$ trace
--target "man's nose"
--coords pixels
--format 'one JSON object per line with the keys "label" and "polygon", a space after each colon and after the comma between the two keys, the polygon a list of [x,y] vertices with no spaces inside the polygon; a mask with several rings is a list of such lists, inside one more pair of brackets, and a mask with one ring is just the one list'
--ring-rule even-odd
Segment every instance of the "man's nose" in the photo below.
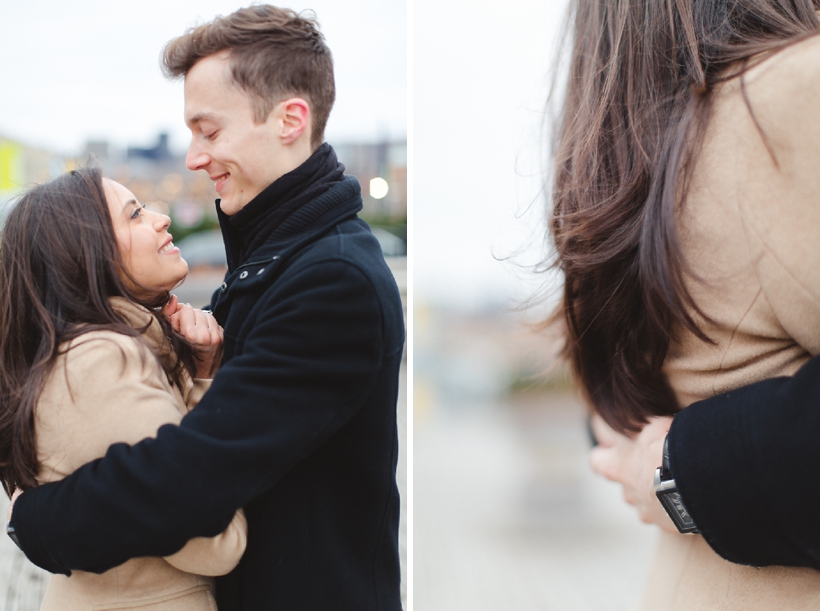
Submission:
{"label": "man's nose", "polygon": [[189,170],[194,171],[205,168],[209,162],[209,157],[199,145],[193,140],[191,141],[186,157],[186,165]]}

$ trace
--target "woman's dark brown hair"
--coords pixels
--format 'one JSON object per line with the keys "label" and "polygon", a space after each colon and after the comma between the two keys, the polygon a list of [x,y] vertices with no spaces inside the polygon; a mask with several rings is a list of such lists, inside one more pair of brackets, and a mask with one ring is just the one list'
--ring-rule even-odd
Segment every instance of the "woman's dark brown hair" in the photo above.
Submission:
{"label": "woman's dark brown hair", "polygon": [[[145,329],[135,329],[113,310],[109,297],[121,296],[154,310],[168,300],[167,293],[149,302],[137,299],[121,281],[123,269],[99,170],[89,168],[72,171],[48,183],[32,188],[18,200],[10,212],[0,235],[0,401],[0,478],[8,494],[18,487],[25,489],[35,486],[38,469],[34,421],[34,410],[42,389],[63,344],[89,331],[106,329],[138,338]],[[157,318],[180,358],[175,368],[167,373],[172,382],[180,384],[184,368],[190,373],[195,371],[191,346],[174,331],[163,315],[157,314]]]}
{"label": "woman's dark brown hair", "polygon": [[679,408],[662,368],[674,331],[685,328],[709,342],[690,314],[698,311],[684,284],[686,265],[675,231],[675,213],[685,200],[689,179],[708,118],[712,93],[717,84],[741,74],[760,58],[819,31],[816,0],[571,0],[572,46],[565,99],[555,133],[552,232],[557,252],[557,265],[565,275],[563,302],[556,316],[564,319],[567,330],[566,356],[593,407],[615,430],[636,432],[651,415],[672,415]]}

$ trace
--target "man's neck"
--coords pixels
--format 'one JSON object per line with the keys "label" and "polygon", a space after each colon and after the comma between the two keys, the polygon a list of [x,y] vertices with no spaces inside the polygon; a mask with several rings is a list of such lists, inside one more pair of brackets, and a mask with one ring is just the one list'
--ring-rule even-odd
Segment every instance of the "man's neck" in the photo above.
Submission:
{"label": "man's neck", "polygon": [[283,153],[277,165],[279,170],[271,184],[280,178],[304,164],[313,154],[318,147],[314,148],[310,146],[309,140],[300,141],[295,142],[283,149]]}

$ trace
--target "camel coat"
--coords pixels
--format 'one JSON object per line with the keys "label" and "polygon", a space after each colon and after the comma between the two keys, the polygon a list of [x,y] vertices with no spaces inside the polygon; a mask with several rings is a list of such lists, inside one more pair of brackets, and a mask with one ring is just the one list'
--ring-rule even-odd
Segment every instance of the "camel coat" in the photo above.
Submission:
{"label": "camel coat", "polygon": [[[700,326],[715,343],[707,344],[686,332],[672,345],[664,368],[682,406],[765,378],[792,374],[812,356],[820,353],[820,37],[814,37],[771,56],[743,77],[751,106],[766,139],[756,127],[743,98],[739,78],[728,82],[716,91],[703,146],[696,163],[691,190],[680,212],[679,235],[693,273],[687,282],[695,301],[713,323],[699,320]],[[663,534],[660,539],[640,609],[648,611],[743,611],[820,609],[820,572],[805,568],[768,567],[756,568],[729,563],[718,557],[701,536]]]}
{"label": "camel coat", "polygon": [[[121,442],[133,444],[147,437],[153,437],[162,424],[177,423],[198,401],[211,381],[186,379],[182,389],[172,385],[146,344],[134,338],[109,331],[92,331],[72,341],[57,359],[36,407],[36,431],[38,456],[41,466],[38,477],[41,483],[60,480],[87,462],[103,456],[111,444]],[[166,558],[146,557],[133,559],[100,575],[76,570],[68,577],[58,574],[52,575],[40,611],[92,611],[136,609],[143,611],[216,611],[212,576],[226,574],[236,566],[246,546],[246,522],[241,510],[226,530],[216,537],[192,539],[182,550]],[[112,298],[115,309],[137,328],[150,324],[143,337],[167,367],[175,358],[156,319],[145,309],[121,298]]]}

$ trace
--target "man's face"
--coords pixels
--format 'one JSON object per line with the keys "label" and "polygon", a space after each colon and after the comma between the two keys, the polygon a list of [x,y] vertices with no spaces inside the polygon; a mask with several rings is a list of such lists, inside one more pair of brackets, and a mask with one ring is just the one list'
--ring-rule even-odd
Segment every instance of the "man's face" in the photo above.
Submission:
{"label": "man's face", "polygon": [[271,114],[265,123],[258,124],[254,122],[250,96],[230,82],[230,65],[227,53],[219,53],[200,60],[187,73],[184,84],[185,120],[192,134],[186,161],[189,170],[204,170],[214,182],[216,190],[221,198],[221,208],[225,214],[234,215],[286,171],[280,171],[285,154],[282,144],[277,134],[277,122]]}

